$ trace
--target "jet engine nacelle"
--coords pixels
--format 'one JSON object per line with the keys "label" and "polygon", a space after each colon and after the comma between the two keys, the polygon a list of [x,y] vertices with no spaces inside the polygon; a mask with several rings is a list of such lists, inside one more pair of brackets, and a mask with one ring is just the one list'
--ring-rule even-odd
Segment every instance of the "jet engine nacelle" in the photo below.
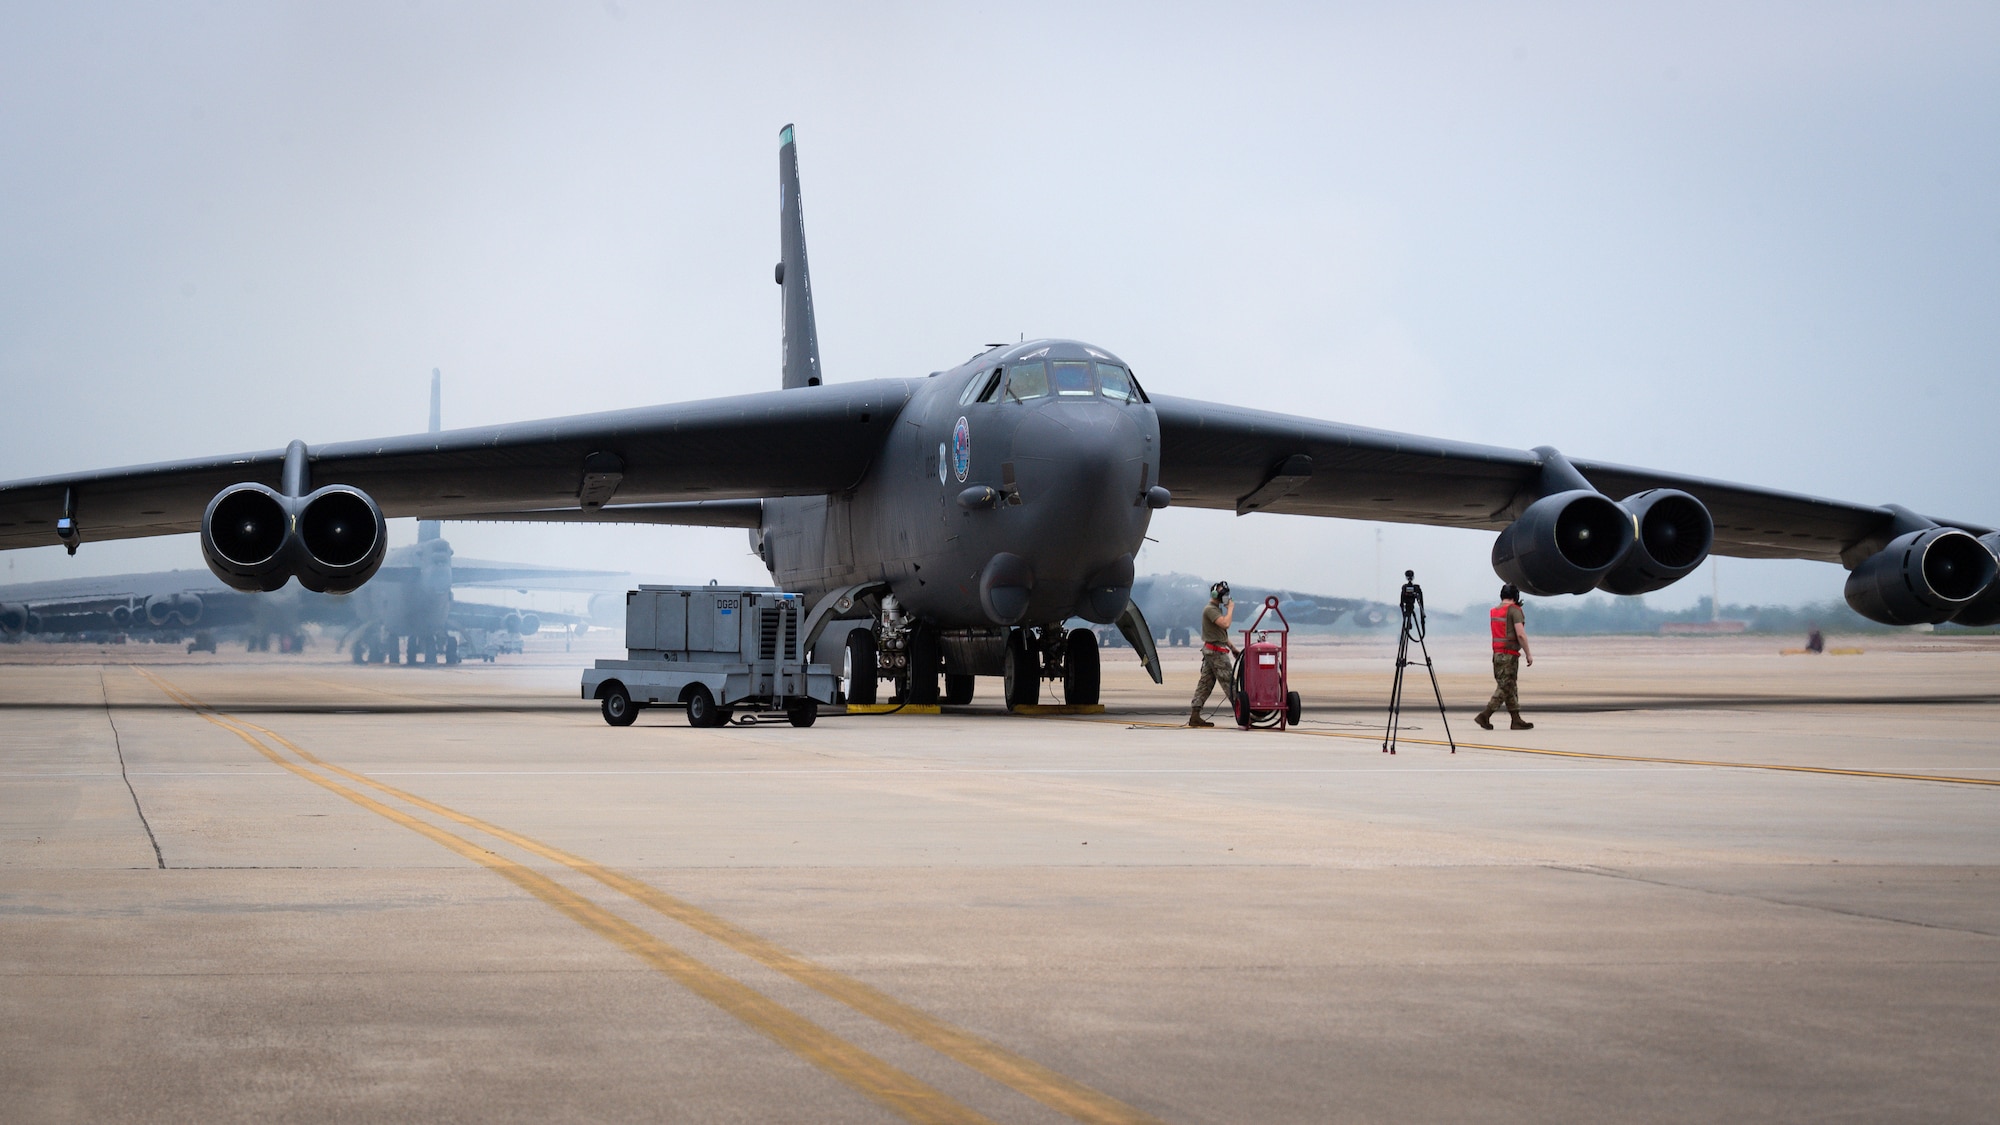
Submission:
{"label": "jet engine nacelle", "polygon": [[0,604],[0,634],[38,633],[40,625],[39,615],[35,614],[26,604],[16,603]]}
{"label": "jet engine nacelle", "polygon": [[199,596],[189,593],[179,593],[170,595],[158,595],[148,598],[144,605],[144,619],[153,626],[160,627],[173,623],[190,626],[196,624],[201,618],[203,603]]}
{"label": "jet engine nacelle", "polygon": [[1714,540],[1714,521],[1705,506],[1692,495],[1674,489],[1651,489],[1626,498],[1621,505],[1630,515],[1636,529],[1634,541],[1622,560],[1604,579],[1600,588],[1615,594],[1634,595],[1657,591],[1690,574],[1707,558]]}
{"label": "jet engine nacelle", "polygon": [[299,501],[293,536],[295,572],[302,586],[311,591],[326,593],[347,593],[361,586],[379,570],[386,552],[386,521],[374,501],[360,490],[343,484],[321,487]]}
{"label": "jet engine nacelle", "polygon": [[204,558],[219,580],[240,591],[276,591],[295,575],[304,587],[315,592],[346,593],[366,582],[379,569],[386,551],[386,523],[377,505],[362,491],[345,485],[326,486],[302,497],[287,497],[261,484],[247,483],[224,488],[208,505],[202,522],[201,541]]}
{"label": "jet engine nacelle", "polygon": [[1598,587],[1623,560],[1635,538],[1632,516],[1618,504],[1594,491],[1579,489],[1551,494],[1530,505],[1520,518],[1499,533],[1491,553],[1495,572],[1528,595],[1583,594]]}
{"label": "jet engine nacelle", "polygon": [[1905,625],[1943,622],[1969,610],[1985,609],[2000,567],[1992,550],[1971,534],[1956,528],[1936,527],[1907,533],[1891,541],[1885,549],[1869,557],[1850,573],[1844,591],[1848,604],[1863,616],[1886,625]]}
{"label": "jet engine nacelle", "polygon": [[[1981,627],[2000,624],[2000,579],[1996,579],[1954,615],[1952,621],[1958,624],[1971,627]],[[1996,557],[1996,563],[2000,563],[2000,532],[1992,532],[1979,537],[1979,541]]]}

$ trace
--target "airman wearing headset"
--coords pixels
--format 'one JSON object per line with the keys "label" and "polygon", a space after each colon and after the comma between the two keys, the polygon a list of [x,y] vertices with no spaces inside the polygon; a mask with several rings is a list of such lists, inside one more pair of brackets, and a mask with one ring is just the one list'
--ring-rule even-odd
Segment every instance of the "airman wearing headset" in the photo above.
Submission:
{"label": "airman wearing headset", "polygon": [[1228,630],[1233,618],[1233,602],[1230,597],[1230,587],[1226,581],[1218,581],[1210,587],[1211,601],[1202,612],[1202,665],[1197,688],[1191,701],[1191,712],[1187,726],[1197,728],[1211,727],[1215,725],[1202,717],[1202,709],[1216,684],[1220,681],[1226,698],[1234,703],[1233,645]]}

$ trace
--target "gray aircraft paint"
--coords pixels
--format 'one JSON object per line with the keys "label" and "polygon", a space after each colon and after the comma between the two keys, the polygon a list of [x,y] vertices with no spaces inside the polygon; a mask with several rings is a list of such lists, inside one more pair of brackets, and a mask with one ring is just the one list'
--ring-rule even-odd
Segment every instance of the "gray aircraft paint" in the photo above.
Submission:
{"label": "gray aircraft paint", "polygon": [[[1377,519],[1491,530],[1507,528],[1557,480],[1586,482],[1614,498],[1647,489],[1685,489],[1710,511],[1716,554],[1858,562],[1928,519],[1903,509],[1846,502],[1523,450],[1438,439],[1160,395],[1149,403],[1059,398],[960,406],[960,394],[975,375],[1044,350],[1044,358],[1117,356],[1075,341],[1042,340],[991,350],[933,377],[812,385],[810,293],[797,200],[795,144],[788,130],[781,148],[781,226],[784,233],[787,352],[783,390],[458,431],[322,445],[306,451],[312,481],[364,489],[388,516],[613,521],[629,505],[635,522],[739,523],[751,509],[667,506],[760,500],[757,546],[780,583],[810,594],[875,583],[935,627],[1054,624],[1074,614],[1102,622],[1123,594],[1154,503],[1264,512]],[[46,544],[72,516],[83,542],[198,530],[202,509],[225,486],[281,480],[281,450],[0,485],[0,548]],[[939,446],[951,452],[961,416],[970,441],[964,481],[953,463],[940,481]],[[1002,503],[961,505],[958,494],[985,488]],[[1991,529],[1953,520],[1948,525],[1978,535]]]}

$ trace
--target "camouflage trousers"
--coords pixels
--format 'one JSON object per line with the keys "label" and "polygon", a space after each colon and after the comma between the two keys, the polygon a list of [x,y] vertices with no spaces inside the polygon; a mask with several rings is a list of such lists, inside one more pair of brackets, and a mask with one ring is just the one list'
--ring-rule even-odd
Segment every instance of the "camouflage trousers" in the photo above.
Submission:
{"label": "camouflage trousers", "polygon": [[1199,709],[1205,705],[1214,687],[1220,682],[1226,698],[1234,701],[1233,665],[1231,653],[1218,653],[1204,649],[1202,665],[1197,687],[1191,701],[1191,709]]}
{"label": "camouflage trousers", "polygon": [[1497,686],[1486,707],[1488,713],[1503,709],[1511,713],[1519,711],[1518,690],[1518,674],[1520,657],[1516,654],[1494,653],[1493,658],[1493,671]]}

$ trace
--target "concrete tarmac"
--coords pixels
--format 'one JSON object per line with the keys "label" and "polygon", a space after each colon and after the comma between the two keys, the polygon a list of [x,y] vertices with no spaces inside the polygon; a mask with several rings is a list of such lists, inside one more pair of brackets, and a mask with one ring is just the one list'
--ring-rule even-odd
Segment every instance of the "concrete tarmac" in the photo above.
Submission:
{"label": "concrete tarmac", "polygon": [[1784,657],[1770,638],[1540,640],[1522,691],[1537,730],[1481,732],[1469,720],[1490,687],[1480,638],[1432,638],[1459,752],[1448,753],[1422,665],[1412,668],[1401,752],[1379,751],[1394,636],[1300,645],[1297,678],[1308,721],[1293,733],[1184,730],[1194,653],[1169,649],[1167,687],[1153,687],[1122,652],[1106,651],[1105,715],[1026,718],[981,702],[940,716],[856,716],[700,731],[665,709],[613,730],[573,695],[585,653],[533,652],[502,666],[358,667],[331,656],[188,655],[146,647],[0,646],[0,1118],[9,1121],[1132,1121],[1211,1122],[1992,1121],[2000,1092],[2000,647],[1990,639],[1886,638],[1854,656]]}

